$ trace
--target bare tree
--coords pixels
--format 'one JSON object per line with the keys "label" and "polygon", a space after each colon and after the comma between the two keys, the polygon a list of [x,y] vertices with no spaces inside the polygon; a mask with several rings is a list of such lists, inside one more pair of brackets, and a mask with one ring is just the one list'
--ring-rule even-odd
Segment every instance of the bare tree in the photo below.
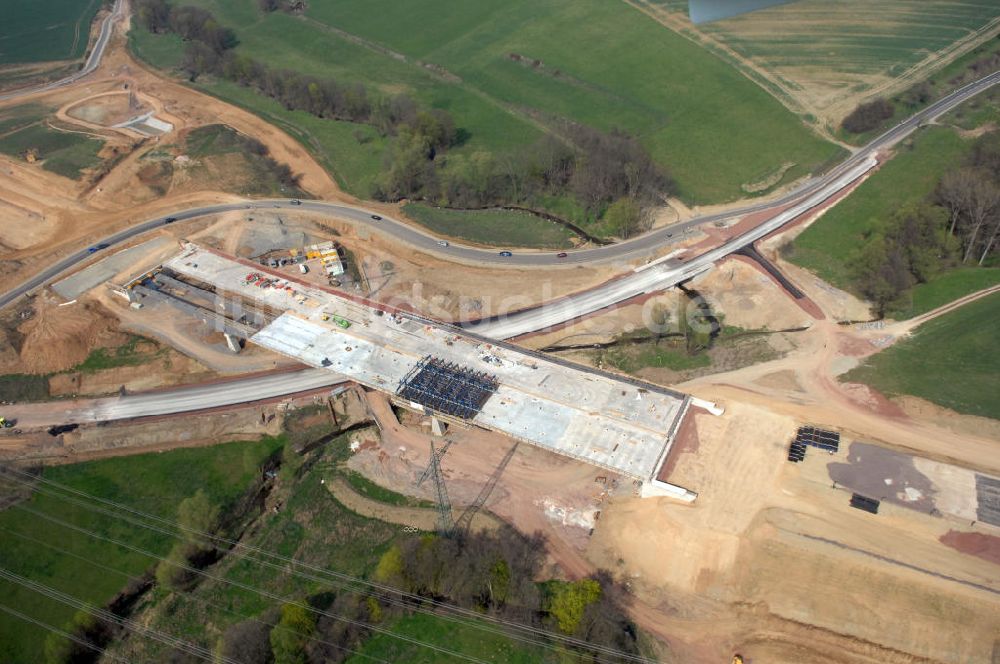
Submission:
{"label": "bare tree", "polygon": [[983,264],[989,254],[996,245],[997,240],[1000,239],[1000,212],[994,215],[994,223],[991,234],[986,242],[982,253],[978,262],[979,266]]}
{"label": "bare tree", "polygon": [[984,177],[980,176],[972,180],[968,195],[969,195],[967,212],[969,225],[964,241],[965,245],[962,262],[964,263],[968,261],[979,244],[980,233],[984,226],[995,219],[1000,212],[1000,190],[995,183]]}
{"label": "bare tree", "polygon": [[950,171],[942,178],[937,187],[935,194],[937,201],[949,212],[949,234],[954,236],[960,219],[969,207],[969,193],[972,187],[972,183],[977,177],[981,177],[974,168],[963,168],[956,171]]}

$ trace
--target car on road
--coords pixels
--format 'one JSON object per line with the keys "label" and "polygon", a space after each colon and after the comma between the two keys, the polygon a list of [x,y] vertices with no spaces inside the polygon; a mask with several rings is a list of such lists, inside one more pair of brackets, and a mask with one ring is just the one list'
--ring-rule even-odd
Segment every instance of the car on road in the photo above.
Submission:
{"label": "car on road", "polygon": [[173,223],[178,220],[177,219],[176,217],[167,217],[164,221],[165,224],[169,224]]}
{"label": "car on road", "polygon": [[569,255],[565,252],[561,252],[557,254],[557,258],[565,258]]}
{"label": "car on road", "polygon": [[382,217],[378,215],[372,214],[371,217],[374,220],[378,221],[382,220]]}
{"label": "car on road", "polygon": [[447,247],[449,246],[449,242],[445,240],[441,240],[437,241],[437,244],[442,247]]}
{"label": "car on road", "polygon": [[512,256],[512,252],[508,251],[504,250],[506,251],[501,251],[499,252],[499,256],[504,257],[510,257]]}
{"label": "car on road", "polygon": [[88,253],[94,253],[100,250],[107,249],[110,245],[107,243],[100,243],[100,244],[92,246],[87,249]]}
{"label": "car on road", "polygon": [[302,204],[301,200],[297,199],[294,199],[290,201],[291,205],[300,205]]}

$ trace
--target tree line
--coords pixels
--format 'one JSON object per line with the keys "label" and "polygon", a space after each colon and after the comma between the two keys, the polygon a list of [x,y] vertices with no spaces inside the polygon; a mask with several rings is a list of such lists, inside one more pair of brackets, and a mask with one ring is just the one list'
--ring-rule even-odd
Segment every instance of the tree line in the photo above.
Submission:
{"label": "tree line", "polygon": [[888,220],[883,230],[869,238],[864,250],[854,264],[855,281],[859,291],[875,304],[879,315],[894,305],[916,284],[926,282],[944,270],[961,265],[986,265],[995,259],[1000,238],[1000,136],[994,132],[978,138],[961,165],[942,176],[928,199],[899,209]]}
{"label": "tree line", "polygon": [[404,131],[425,140],[432,155],[454,144],[457,137],[454,121],[447,112],[439,109],[422,110],[413,99],[403,94],[388,97],[372,96],[362,83],[343,83],[334,79],[305,75],[292,70],[270,68],[260,61],[232,50],[239,42],[233,30],[222,27],[210,12],[197,7],[172,5],[166,0],[140,0],[136,10],[137,19],[149,31],[155,33],[173,32],[187,41],[181,68],[192,81],[204,74],[210,74],[256,90],[278,101],[288,110],[302,110],[318,117],[373,125],[382,135],[392,135]]}
{"label": "tree line", "polygon": [[985,46],[985,51],[977,58],[966,64],[964,68],[943,81],[923,80],[890,99],[880,98],[858,104],[855,108],[841,123],[842,128],[849,133],[860,134],[879,128],[895,115],[895,106],[900,105],[910,113],[914,112],[936,98],[944,96],[945,92],[959,88],[963,85],[993,72],[1000,71],[1000,36],[996,36],[992,43]]}
{"label": "tree line", "polygon": [[[249,87],[280,102],[287,110],[302,110],[318,117],[372,125],[381,135],[393,137],[372,195],[381,201],[420,200],[437,206],[457,208],[480,208],[504,205],[541,207],[546,197],[568,196],[578,201],[589,216],[602,216],[613,234],[626,238],[649,227],[649,210],[673,189],[671,180],[636,140],[621,131],[602,132],[580,124],[566,123],[557,136],[548,135],[527,146],[500,154],[485,152],[461,155],[447,155],[448,149],[465,141],[468,136],[445,110],[423,108],[407,94],[387,96],[371,93],[363,84],[305,75],[294,71],[270,68],[258,60],[232,51],[238,40],[231,30],[221,28],[210,12],[195,7],[172,7],[167,0],[139,0],[136,17],[149,32],[174,32],[188,41],[181,67],[192,81],[206,73]],[[288,10],[296,4],[262,0],[258,7],[263,11]]]}
{"label": "tree line", "polygon": [[[383,554],[375,571],[375,580],[428,600],[445,601],[491,616],[548,629],[632,654],[639,654],[636,628],[623,612],[624,592],[605,571],[577,581],[550,580],[538,584],[545,562],[545,541],[539,534],[527,538],[508,528],[497,532],[470,534],[462,538],[446,538],[428,534],[392,546]],[[344,661],[376,633],[366,625],[390,628],[393,622],[412,613],[420,600],[408,600],[410,607],[378,597],[353,592],[322,592],[272,608],[257,618],[234,624],[224,631],[218,647],[219,654],[248,664],[286,663],[309,664],[336,664]],[[593,655],[586,649],[571,648],[579,655],[571,661],[586,661]],[[306,607],[325,612],[317,614]],[[340,620],[323,614],[336,614]]]}
{"label": "tree line", "polygon": [[603,215],[613,233],[623,238],[646,229],[649,209],[659,203],[672,184],[638,141],[622,132],[603,133],[583,125],[570,125],[562,138],[547,135],[527,146],[501,154],[478,152],[468,155],[447,155],[440,159],[428,159],[428,147],[418,135],[401,134],[387,154],[384,173],[374,192],[375,197],[385,201],[422,200],[438,206],[460,208],[481,208],[504,205],[538,206],[545,197],[568,195],[578,201],[587,213],[594,216]]}

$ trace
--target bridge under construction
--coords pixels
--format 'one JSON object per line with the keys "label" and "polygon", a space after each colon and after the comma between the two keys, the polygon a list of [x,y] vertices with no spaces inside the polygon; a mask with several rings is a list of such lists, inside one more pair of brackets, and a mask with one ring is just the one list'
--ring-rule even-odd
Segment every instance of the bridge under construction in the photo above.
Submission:
{"label": "bridge under construction", "polygon": [[221,303],[233,299],[281,314],[264,321],[248,341],[314,367],[326,369],[367,387],[387,393],[398,404],[460,426],[479,426],[628,477],[641,484],[641,496],[666,495],[690,502],[696,495],[657,478],[692,400],[686,395],[663,387],[568,362],[357,297],[353,297],[278,273],[270,274],[259,265],[191,244],[162,266],[177,276],[212,288]]}

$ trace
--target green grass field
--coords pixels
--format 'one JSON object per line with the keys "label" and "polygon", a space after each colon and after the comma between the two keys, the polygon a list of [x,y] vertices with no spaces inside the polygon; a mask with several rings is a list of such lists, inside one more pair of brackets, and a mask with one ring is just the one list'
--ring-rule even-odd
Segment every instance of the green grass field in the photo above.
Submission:
{"label": "green grass field", "polygon": [[[386,141],[371,127],[353,123],[321,119],[302,111],[289,111],[276,101],[231,82],[204,79],[193,85],[198,89],[225,101],[255,113],[288,133],[302,143],[344,190],[362,198],[370,198],[377,177],[382,167]],[[177,67],[183,57],[184,43],[175,35],[153,35],[139,27],[134,27],[129,34],[129,46],[139,58],[155,66],[169,70]]]}
{"label": "green grass field", "polygon": [[[268,65],[348,80],[358,80],[386,92],[408,92],[427,105],[449,110],[470,137],[456,152],[503,151],[534,140],[560,116],[607,130],[618,126],[636,135],[679,182],[681,196],[692,202],[720,201],[743,196],[739,185],[755,181],[788,161],[795,162],[785,181],[825,163],[838,154],[838,148],[815,137],[774,99],[722,61],[625,5],[594,0],[561,0],[541,6],[524,0],[507,3],[494,0],[464,9],[442,0],[421,0],[401,5],[398,1],[311,3],[303,19],[278,12],[264,16],[243,0],[195,0],[237,31],[241,43],[236,50],[251,54],[267,53]],[[169,49],[142,43],[150,40],[138,37],[139,52],[160,66],[173,58]],[[538,68],[510,59],[511,53],[543,62]],[[437,74],[422,63],[444,67],[452,78]],[[352,41],[330,29],[331,25],[361,39]],[[426,17],[419,30],[413,30],[414,17]],[[386,47],[403,56],[403,60],[384,53]],[[254,109],[263,101],[249,102]]]}
{"label": "green grass field", "polygon": [[950,112],[942,118],[942,122],[953,124],[967,130],[971,130],[989,124],[1000,125],[1000,91],[995,87],[988,91],[980,94],[968,102]]}
{"label": "green grass field", "polygon": [[959,412],[1000,419],[1000,356],[997,352],[998,336],[996,321],[1000,319],[1000,294],[994,294],[975,301],[920,326],[911,337],[872,357],[862,365],[841,377],[845,381],[866,383],[889,395],[915,395]]}
{"label": "green grass field", "polygon": [[917,285],[912,289],[906,302],[897,308],[888,312],[889,316],[900,320],[914,317],[954,301],[966,295],[1000,283],[1000,267],[966,267],[952,270],[942,274],[927,283]]}
{"label": "green grass field", "polygon": [[986,25],[1000,14],[1000,6],[980,0],[926,0],[916,7],[904,0],[883,0],[877,4],[857,0],[847,0],[834,6],[823,3],[801,3],[753,13],[707,24],[701,29],[722,40],[742,55],[753,58],[769,69],[800,67],[831,72],[850,72],[856,74],[901,73],[933,52],[942,50]]}
{"label": "green grass field", "polygon": [[[261,462],[284,442],[280,437],[249,443],[237,443],[118,458],[51,468],[45,471],[45,477],[87,493],[172,520],[176,517],[177,503],[202,488],[216,505],[225,506],[242,494],[258,473]],[[62,527],[21,509],[13,506],[0,512],[0,566],[99,606],[105,604],[127,583],[120,574],[109,573],[102,565],[136,576],[150,568],[153,562],[143,555]],[[171,547],[172,539],[46,495],[36,494],[23,506],[44,514],[163,555]],[[0,660],[7,662],[42,662],[41,650],[47,632],[0,613]],[[0,602],[59,628],[71,618],[75,610],[7,582],[0,582]],[[48,546],[58,547],[71,553],[60,552]]]}
{"label": "green grass field", "polygon": [[87,373],[123,366],[139,366],[165,354],[166,348],[157,348],[155,344],[141,337],[132,335],[127,342],[115,348],[95,348],[82,363],[73,368],[76,370]]}
{"label": "green grass field", "polygon": [[359,494],[372,500],[394,506],[434,507],[434,503],[410,497],[385,488],[353,470],[343,469],[341,473],[353,490]]}
{"label": "green grass field", "polygon": [[[880,126],[868,132],[857,134],[851,134],[841,129],[836,133],[840,139],[855,145],[863,145],[887,129],[915,113],[950,92],[986,74],[986,69],[974,70],[970,68],[978,62],[994,60],[1000,53],[1000,39],[994,38],[949,63],[912,86],[891,97],[894,108],[894,115],[882,122]],[[990,120],[996,115],[990,112],[990,98],[995,107],[997,96],[996,88],[992,88],[989,92],[981,93],[942,118],[942,123],[951,123],[970,130]],[[912,98],[913,89],[926,87],[932,95],[922,104]]]}
{"label": "green grass field", "polygon": [[644,368],[665,368],[678,371],[707,367],[712,363],[708,354],[703,352],[693,355],[687,353],[684,340],[677,338],[668,338],[656,343],[650,342],[611,349],[598,353],[600,360],[621,371],[634,374]]}
{"label": "green grass field", "polygon": [[[415,614],[394,621],[390,626],[392,632],[466,654],[470,654],[482,660],[499,664],[533,664],[550,661],[560,661],[570,664],[583,660],[568,656],[559,660],[540,648],[527,645],[515,645],[511,640],[502,636],[445,621],[433,616]],[[373,661],[405,662],[409,664],[455,664],[466,660],[439,653],[380,634],[372,637],[365,642],[355,655],[346,660],[347,664],[363,664]]]}
{"label": "green grass field", "polygon": [[557,249],[572,247],[574,234],[563,226],[528,213],[498,210],[470,211],[458,211],[434,208],[418,204],[407,204],[403,211],[413,219],[430,230],[443,236],[458,238],[485,245],[498,246]]}
{"label": "green grass field", "polygon": [[84,170],[97,165],[101,161],[98,154],[103,145],[102,141],[81,134],[59,131],[40,122],[23,126],[23,119],[11,118],[6,121],[12,129],[0,135],[0,152],[12,156],[19,157],[32,148],[38,150],[43,168],[72,179],[78,179]]}
{"label": "green grass field", "polygon": [[900,146],[897,155],[885,164],[853,193],[828,211],[795,239],[786,254],[791,261],[814,272],[823,279],[843,289],[851,290],[851,264],[860,253],[867,238],[881,229],[893,211],[907,203],[920,201],[930,194],[943,174],[957,166],[970,147],[952,128],[934,127],[922,131],[914,138],[910,147]]}
{"label": "green grass field", "polygon": [[87,47],[90,28],[95,15],[101,4],[101,0],[47,0],[43,2],[36,0],[6,0],[3,4],[3,19],[0,23],[0,65],[6,64],[71,59],[81,57]]}
{"label": "green grass field", "polygon": [[[990,23],[1000,16],[1000,4],[983,0],[928,0],[918,3],[907,0],[842,0],[835,3],[797,2],[688,28],[693,33],[721,43],[777,81],[781,88],[769,81],[761,83],[775,88],[774,94],[794,100],[803,108],[814,108],[822,112],[846,96],[861,100],[874,86],[889,83],[938,53],[945,53],[956,44],[980,31],[989,35]],[[638,0],[653,11],[683,16],[687,21],[688,0]],[[947,65],[931,78],[943,82],[953,77],[955,70]],[[860,145],[871,137],[841,134],[841,138]],[[894,124],[899,118],[886,122],[886,127]],[[735,59],[729,54],[721,54],[727,59]],[[748,75],[760,77],[751,70]]]}

